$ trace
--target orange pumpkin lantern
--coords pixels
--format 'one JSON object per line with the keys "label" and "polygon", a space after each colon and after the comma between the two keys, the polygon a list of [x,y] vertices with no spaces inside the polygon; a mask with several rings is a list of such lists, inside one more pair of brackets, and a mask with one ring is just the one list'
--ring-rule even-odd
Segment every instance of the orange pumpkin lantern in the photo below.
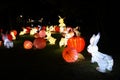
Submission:
{"label": "orange pumpkin lantern", "polygon": [[70,38],[69,38],[67,42],[67,47],[72,47],[76,49],[78,53],[79,52],[83,51],[83,50],[85,46],[85,42],[84,38],[83,38],[79,36],[75,36]]}
{"label": "orange pumpkin lantern", "polygon": [[63,59],[67,62],[73,62],[77,61],[78,57],[78,53],[76,49],[71,47],[68,47],[64,48],[64,49],[62,53]]}
{"label": "orange pumpkin lantern", "polygon": [[29,40],[25,40],[23,45],[24,47],[24,49],[31,49],[33,47],[33,43]]}
{"label": "orange pumpkin lantern", "polygon": [[43,38],[42,38],[38,37],[40,38],[35,38],[33,42],[33,46],[37,49],[42,49],[46,47],[46,40]]}

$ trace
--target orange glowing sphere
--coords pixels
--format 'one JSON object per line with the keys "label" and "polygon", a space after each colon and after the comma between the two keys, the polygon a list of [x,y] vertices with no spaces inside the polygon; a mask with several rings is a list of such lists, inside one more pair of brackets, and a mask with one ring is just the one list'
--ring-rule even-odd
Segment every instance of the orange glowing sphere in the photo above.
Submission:
{"label": "orange glowing sphere", "polygon": [[32,49],[33,45],[33,43],[29,40],[25,40],[23,45],[24,47],[24,49]]}

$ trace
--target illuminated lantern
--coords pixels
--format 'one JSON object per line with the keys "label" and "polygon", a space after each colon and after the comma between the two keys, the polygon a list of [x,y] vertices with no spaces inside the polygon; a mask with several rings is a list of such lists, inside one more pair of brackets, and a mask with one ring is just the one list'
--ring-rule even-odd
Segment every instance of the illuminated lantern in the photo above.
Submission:
{"label": "illuminated lantern", "polygon": [[60,27],[59,26],[55,26],[55,30],[56,32],[60,32]]}
{"label": "illuminated lantern", "polygon": [[14,32],[10,32],[11,36],[12,34],[12,39],[15,40],[16,39],[16,35],[15,37]]}
{"label": "illuminated lantern", "polygon": [[13,33],[15,37],[17,34],[17,30],[11,30],[10,33],[11,35]]}
{"label": "illuminated lantern", "polygon": [[76,49],[71,47],[68,47],[64,48],[64,49],[62,53],[62,56],[65,61],[68,62],[76,62],[78,59],[78,53]]}
{"label": "illuminated lantern", "polygon": [[46,31],[44,30],[40,30],[39,32],[39,36],[42,38],[44,38],[46,35]]}
{"label": "illuminated lantern", "polygon": [[33,47],[33,43],[29,40],[25,40],[23,44],[25,50],[26,49],[31,49]]}
{"label": "illuminated lantern", "polygon": [[33,46],[37,49],[42,49],[46,47],[46,40],[43,38],[35,38],[33,42]]}
{"label": "illuminated lantern", "polygon": [[69,38],[67,42],[67,47],[72,47],[76,49],[78,53],[79,52],[83,51],[83,50],[85,46],[85,42],[84,38],[83,38],[79,36],[75,36],[70,38]]}
{"label": "illuminated lantern", "polygon": [[13,40],[13,38],[11,34],[7,34],[8,39],[11,41]]}

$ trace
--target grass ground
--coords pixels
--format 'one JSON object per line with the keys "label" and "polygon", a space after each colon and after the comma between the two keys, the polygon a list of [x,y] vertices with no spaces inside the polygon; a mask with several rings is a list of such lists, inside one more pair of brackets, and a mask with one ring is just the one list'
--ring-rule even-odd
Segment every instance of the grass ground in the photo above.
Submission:
{"label": "grass ground", "polygon": [[34,38],[30,36],[27,35],[23,36],[19,36],[15,42],[14,40],[14,47],[10,49],[8,49],[3,46],[0,47],[0,76],[1,80],[14,80],[12,79],[19,80],[31,80],[52,79],[59,80],[57,79],[66,80],[88,80],[86,79],[95,80],[118,80],[120,79],[119,77],[120,69],[119,67],[120,65],[119,60],[120,62],[119,56],[113,56],[115,62],[113,67],[113,71],[111,72],[105,73],[101,73],[95,70],[95,69],[97,65],[96,63],[90,63],[91,56],[88,52],[87,54],[86,48],[80,53],[84,55],[85,59],[86,60],[81,61],[79,60],[73,63],[66,63],[62,56],[62,51],[64,48],[65,47],[59,48],[59,47],[58,43],[61,36],[58,34],[54,34],[53,36],[57,38],[58,38],[56,45],[50,45],[47,41],[47,45],[44,49],[38,50],[34,48],[33,48],[29,50],[25,50],[23,47],[23,41],[26,39],[33,41]]}

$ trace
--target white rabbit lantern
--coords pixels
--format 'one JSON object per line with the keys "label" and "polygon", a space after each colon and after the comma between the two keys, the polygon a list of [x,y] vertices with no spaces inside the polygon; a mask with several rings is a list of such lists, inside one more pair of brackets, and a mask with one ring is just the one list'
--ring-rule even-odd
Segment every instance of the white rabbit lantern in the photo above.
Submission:
{"label": "white rabbit lantern", "polygon": [[108,71],[112,71],[113,66],[114,62],[112,57],[109,55],[99,52],[97,44],[100,38],[100,34],[99,32],[96,36],[94,33],[90,39],[90,43],[87,48],[87,51],[92,55],[91,62],[92,63],[97,62],[98,66],[96,69],[98,71],[104,73]]}

